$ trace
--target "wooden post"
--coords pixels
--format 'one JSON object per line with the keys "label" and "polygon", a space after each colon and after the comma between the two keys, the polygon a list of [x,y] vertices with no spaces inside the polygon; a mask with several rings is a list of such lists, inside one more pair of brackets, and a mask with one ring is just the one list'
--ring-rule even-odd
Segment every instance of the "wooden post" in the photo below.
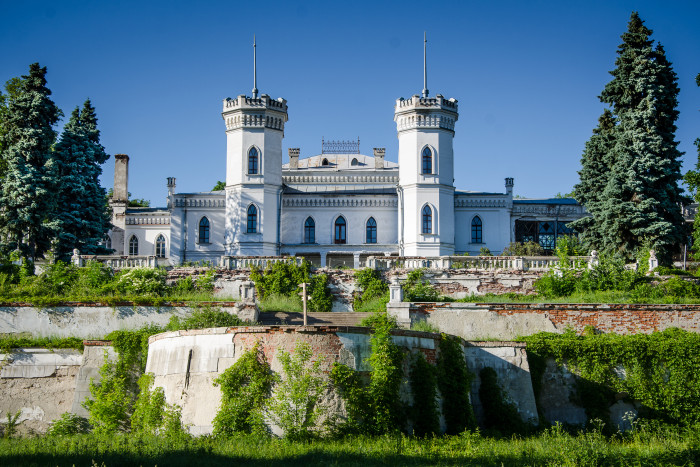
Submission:
{"label": "wooden post", "polygon": [[303,310],[303,325],[307,327],[307,293],[306,289],[307,283],[302,283],[302,288]]}

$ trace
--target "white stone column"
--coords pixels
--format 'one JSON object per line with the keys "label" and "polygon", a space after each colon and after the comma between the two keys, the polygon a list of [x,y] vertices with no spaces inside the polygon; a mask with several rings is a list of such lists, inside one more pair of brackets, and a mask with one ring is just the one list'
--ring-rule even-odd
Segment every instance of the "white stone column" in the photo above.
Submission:
{"label": "white stone column", "polygon": [[326,259],[327,253],[325,252],[320,252],[320,267],[326,267]]}
{"label": "white stone column", "polygon": [[353,254],[354,265],[354,269],[359,269],[360,267],[360,253],[357,253],[357,252]]}

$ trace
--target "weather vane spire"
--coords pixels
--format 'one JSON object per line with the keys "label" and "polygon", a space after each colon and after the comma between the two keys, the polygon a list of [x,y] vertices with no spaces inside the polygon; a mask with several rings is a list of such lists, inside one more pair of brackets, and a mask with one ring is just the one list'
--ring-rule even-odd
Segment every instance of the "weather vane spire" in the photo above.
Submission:
{"label": "weather vane spire", "polygon": [[423,98],[427,98],[429,93],[428,89],[427,88],[427,34],[424,30],[424,86],[422,92],[422,94]]}
{"label": "weather vane spire", "polygon": [[258,93],[257,84],[257,78],[256,57],[256,45],[255,34],[254,37],[254,42],[253,46],[254,50],[254,86],[252,92],[252,96],[253,98],[257,98]]}

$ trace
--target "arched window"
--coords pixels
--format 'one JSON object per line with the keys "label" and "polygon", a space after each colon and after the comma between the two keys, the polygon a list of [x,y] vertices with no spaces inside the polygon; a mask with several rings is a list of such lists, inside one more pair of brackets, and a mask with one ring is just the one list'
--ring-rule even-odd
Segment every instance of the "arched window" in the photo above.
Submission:
{"label": "arched window", "polygon": [[259,157],[258,150],[254,147],[249,150],[248,156],[248,175],[254,175],[259,173],[258,167],[259,165]]}
{"label": "arched window", "polygon": [[422,174],[433,174],[433,154],[429,147],[425,147],[422,152]]}
{"label": "arched window", "polygon": [[432,209],[427,204],[422,210],[422,234],[432,234]]}
{"label": "arched window", "polygon": [[251,204],[248,208],[247,213],[247,233],[257,233],[257,222],[258,212],[256,206]]}
{"label": "arched window", "polygon": [[304,227],[304,243],[315,243],[315,222],[312,217],[308,217],[305,222]]}
{"label": "arched window", "polygon": [[346,221],[343,216],[339,216],[335,221],[334,238],[334,243],[339,244],[346,244]]}
{"label": "arched window", "polygon": [[161,258],[165,257],[166,243],[165,237],[161,234],[156,238],[155,245],[155,256],[157,257],[161,257]]}
{"label": "arched window", "polygon": [[474,216],[471,223],[471,243],[483,243],[482,230],[482,222],[479,216]]}
{"label": "arched window", "polygon": [[203,217],[199,223],[199,242],[197,243],[204,244],[209,243],[210,233],[210,223],[207,217]]}
{"label": "arched window", "polygon": [[351,166],[355,166],[359,165],[358,159],[357,158],[353,158],[351,162]]}
{"label": "arched window", "polygon": [[322,166],[328,166],[329,164],[328,158],[327,160],[325,157],[322,161]]}
{"label": "arched window", "polygon": [[377,243],[377,225],[375,219],[371,216],[366,223],[366,243]]}
{"label": "arched window", "polygon": [[139,250],[138,245],[138,238],[134,235],[132,235],[129,240],[129,256],[136,256],[139,254],[138,251]]}

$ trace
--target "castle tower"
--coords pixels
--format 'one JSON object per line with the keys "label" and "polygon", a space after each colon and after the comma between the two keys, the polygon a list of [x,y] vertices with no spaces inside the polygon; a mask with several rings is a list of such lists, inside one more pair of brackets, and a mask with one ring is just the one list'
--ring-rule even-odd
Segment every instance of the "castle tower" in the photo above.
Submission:
{"label": "castle tower", "polygon": [[399,144],[399,233],[401,254],[407,256],[430,256],[453,255],[455,250],[454,213],[454,160],[453,149],[454,127],[458,117],[457,99],[446,99],[440,94],[429,98],[427,87],[427,73],[424,66],[424,87],[422,96],[415,95],[408,99],[399,98],[396,102],[394,119],[397,125]]}
{"label": "castle tower", "polygon": [[254,67],[254,87],[252,97],[241,95],[234,99],[224,99],[222,116],[225,122],[227,139],[225,247],[226,255],[278,255],[279,231],[278,227],[282,185],[282,141],[284,134],[284,125],[288,118],[286,100],[279,98],[275,100],[266,94],[258,95]]}

